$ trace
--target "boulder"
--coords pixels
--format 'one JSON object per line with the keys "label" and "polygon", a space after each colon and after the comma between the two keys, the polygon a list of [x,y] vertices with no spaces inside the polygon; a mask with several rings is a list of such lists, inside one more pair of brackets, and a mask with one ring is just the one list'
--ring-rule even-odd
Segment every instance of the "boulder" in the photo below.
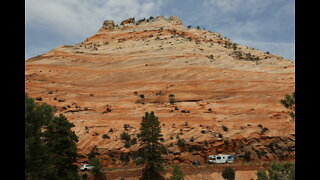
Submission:
{"label": "boulder", "polygon": [[105,20],[103,23],[103,27],[110,29],[112,29],[116,26],[115,25],[114,21],[110,20]]}

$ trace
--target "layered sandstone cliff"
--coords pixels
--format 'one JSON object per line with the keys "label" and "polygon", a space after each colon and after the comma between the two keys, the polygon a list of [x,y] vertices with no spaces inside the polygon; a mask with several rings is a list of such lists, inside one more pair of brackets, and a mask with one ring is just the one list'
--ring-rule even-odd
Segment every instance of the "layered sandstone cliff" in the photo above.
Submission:
{"label": "layered sandstone cliff", "polygon": [[[134,151],[139,147],[138,143],[126,149],[119,135],[123,132],[128,132],[133,139],[139,131],[139,124],[145,112],[154,111],[161,121],[165,144],[168,148],[167,159],[186,162],[196,159],[204,161],[207,154],[224,153],[235,154],[241,159],[246,151],[250,151],[252,160],[277,160],[294,159],[295,139],[295,124],[287,114],[287,110],[279,102],[285,95],[294,91],[295,74],[295,65],[293,61],[249,47],[237,44],[219,34],[200,29],[185,27],[178,17],[174,16],[167,19],[161,16],[137,21],[132,18],[124,21],[119,25],[109,20],[105,21],[97,33],[80,43],[70,46],[66,45],[58,47],[45,54],[27,60],[25,76],[26,92],[32,97],[41,97],[43,102],[54,106],[75,125],[74,130],[79,138],[78,148],[80,153],[86,154],[95,146],[108,162],[121,165],[120,154]],[[179,139],[185,143],[178,146]],[[105,133],[111,138],[102,138]]]}

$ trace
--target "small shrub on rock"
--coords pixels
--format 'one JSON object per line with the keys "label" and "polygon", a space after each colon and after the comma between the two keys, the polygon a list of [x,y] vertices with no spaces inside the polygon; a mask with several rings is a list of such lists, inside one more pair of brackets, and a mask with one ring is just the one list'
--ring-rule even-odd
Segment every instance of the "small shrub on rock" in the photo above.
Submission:
{"label": "small shrub on rock", "polygon": [[110,138],[107,134],[103,134],[102,138],[105,139],[110,139]]}
{"label": "small shrub on rock", "polygon": [[226,167],[223,171],[222,174],[223,178],[229,180],[234,180],[235,178],[235,170],[234,169],[230,167]]}
{"label": "small shrub on rock", "polygon": [[222,126],[223,131],[228,131],[228,127],[227,127],[223,125]]}

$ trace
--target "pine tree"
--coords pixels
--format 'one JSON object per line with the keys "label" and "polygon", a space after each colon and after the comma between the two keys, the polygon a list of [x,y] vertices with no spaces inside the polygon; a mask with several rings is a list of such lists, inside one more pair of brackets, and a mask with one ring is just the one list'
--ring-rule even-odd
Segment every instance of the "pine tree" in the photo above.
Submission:
{"label": "pine tree", "polygon": [[140,130],[140,132],[137,136],[140,142],[141,146],[137,153],[141,156],[137,162],[139,164],[145,163],[146,166],[143,170],[143,174],[141,179],[145,180],[162,179],[164,178],[160,174],[161,171],[163,171],[163,166],[164,160],[161,155],[165,153],[166,151],[165,147],[160,143],[165,140],[162,138],[160,122],[158,121],[158,117],[154,116],[154,112],[148,113],[147,111],[142,119]]}
{"label": "pine tree", "polygon": [[47,126],[47,130],[44,134],[45,140],[50,152],[54,155],[53,163],[54,167],[54,171],[55,176],[59,179],[74,180],[79,179],[79,176],[77,172],[77,167],[74,163],[76,162],[78,157],[76,143],[78,142],[78,138],[74,132],[70,130],[75,125],[69,122],[66,117],[61,114],[60,113],[59,117],[55,117]]}
{"label": "pine tree", "polygon": [[50,122],[53,118],[53,110],[50,106],[45,104],[37,105],[34,99],[29,97],[26,93],[25,98],[25,173],[26,179],[51,179],[52,175],[52,169],[51,162],[52,156],[49,151],[47,147],[44,143],[42,136],[43,136],[43,128],[46,123]]}

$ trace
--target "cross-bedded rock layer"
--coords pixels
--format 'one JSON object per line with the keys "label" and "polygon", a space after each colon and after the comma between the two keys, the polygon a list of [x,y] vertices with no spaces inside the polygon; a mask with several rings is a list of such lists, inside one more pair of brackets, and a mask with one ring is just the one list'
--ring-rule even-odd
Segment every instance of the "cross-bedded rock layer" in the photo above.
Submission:
{"label": "cross-bedded rock layer", "polygon": [[[54,106],[72,122],[76,125],[74,130],[79,137],[78,149],[80,153],[87,154],[95,144],[101,152],[129,152],[138,149],[138,144],[125,148],[124,143],[120,138],[121,132],[128,132],[134,138],[139,130],[139,124],[145,112],[155,111],[162,125],[162,133],[171,158],[182,157],[184,152],[188,158],[182,160],[199,158],[214,153],[235,153],[241,156],[246,150],[252,152],[252,157],[257,159],[281,159],[280,154],[287,154],[283,158],[294,159],[295,135],[295,127],[294,123],[287,114],[287,110],[279,102],[285,95],[294,91],[295,78],[294,73],[295,65],[293,61],[265,52],[235,43],[219,34],[196,28],[185,27],[178,17],[165,18],[160,17],[137,21],[130,19],[118,25],[108,19],[98,32],[81,43],[70,46],[65,45],[56,48],[45,54],[31,58],[26,61],[26,71],[25,75],[26,91],[31,97],[41,97],[43,102]],[[189,151],[177,145],[178,139],[184,139],[189,146],[199,145],[203,148]],[[281,148],[282,153],[277,152],[278,146],[274,145],[285,144]],[[109,135],[110,139],[101,137],[105,134]],[[129,128],[124,129],[124,124],[128,124]],[[170,104],[170,94],[173,100]],[[233,142],[239,146],[234,147]],[[189,141],[193,136],[193,142]]]}

